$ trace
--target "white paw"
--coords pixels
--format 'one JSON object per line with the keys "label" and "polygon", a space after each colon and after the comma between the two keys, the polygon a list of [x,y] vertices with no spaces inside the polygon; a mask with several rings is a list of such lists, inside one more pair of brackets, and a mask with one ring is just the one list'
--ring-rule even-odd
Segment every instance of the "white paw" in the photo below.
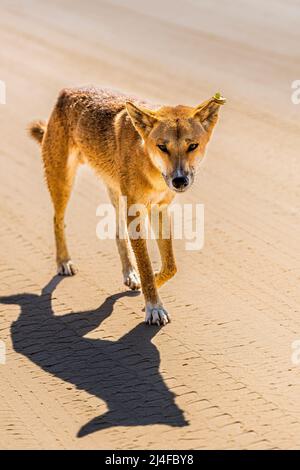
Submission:
{"label": "white paw", "polygon": [[145,322],[150,325],[155,324],[159,326],[161,325],[165,325],[171,321],[170,317],[168,313],[164,308],[162,305],[156,304],[155,305],[148,303],[147,302],[145,310],[146,312]]}
{"label": "white paw", "polygon": [[124,274],[124,284],[133,290],[139,290],[141,287],[141,283],[140,278],[138,274],[135,269],[131,269],[130,271]]}
{"label": "white paw", "polygon": [[58,266],[58,274],[64,276],[72,276],[76,274],[78,270],[77,269],[75,265],[73,264],[71,260],[68,260],[68,261],[60,263]]}

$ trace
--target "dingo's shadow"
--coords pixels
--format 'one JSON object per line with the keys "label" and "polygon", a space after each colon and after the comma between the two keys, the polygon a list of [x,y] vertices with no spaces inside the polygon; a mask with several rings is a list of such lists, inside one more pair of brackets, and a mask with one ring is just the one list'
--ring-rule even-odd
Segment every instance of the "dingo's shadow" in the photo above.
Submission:
{"label": "dingo's shadow", "polygon": [[175,403],[173,394],[168,388],[159,372],[160,357],[159,352],[151,340],[159,331],[159,327],[147,327],[143,322],[116,341],[84,338],[86,334],[96,328],[112,313],[115,302],[123,296],[134,295],[134,293],[124,292],[109,296],[100,307],[95,310],[67,314],[62,316],[55,316],[51,306],[52,293],[62,278],[54,277],[39,295],[26,293],[0,298],[0,302],[7,304],[18,304],[21,308],[20,316],[11,326],[12,341],[15,351],[25,356],[44,370],[67,382],[74,384],[78,389],[82,389],[106,402],[108,411],[85,424],[78,432],[79,437],[113,426],[132,426],[158,424],[164,424],[172,426],[184,426],[188,424],[181,411]]}

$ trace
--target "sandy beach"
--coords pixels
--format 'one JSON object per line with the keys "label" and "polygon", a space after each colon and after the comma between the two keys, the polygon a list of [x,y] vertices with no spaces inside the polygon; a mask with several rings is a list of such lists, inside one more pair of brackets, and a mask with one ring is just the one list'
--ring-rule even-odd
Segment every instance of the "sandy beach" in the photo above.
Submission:
{"label": "sandy beach", "polygon": [[[292,81],[299,79],[300,41],[300,2],[291,0],[241,1],[193,0],[112,1],[81,0],[2,0],[0,8],[0,78],[6,85],[6,104],[0,104],[0,339],[6,347],[6,364],[0,364],[0,449],[210,449],[300,448],[300,364],[293,362],[293,342],[300,340],[299,283],[300,276],[299,233],[300,195],[300,105],[291,103]],[[103,241],[96,238],[96,206],[109,200],[104,185],[85,166],[79,172],[66,219],[70,250],[80,270],[76,277],[56,279],[52,225],[53,210],[44,180],[39,148],[26,134],[27,123],[38,118],[47,119],[61,88],[89,84],[113,87],[159,103],[197,105],[219,90],[227,99],[205,160],[190,191],[177,197],[177,202],[205,204],[205,242],[202,251],[186,251],[184,241],[175,242],[178,273],[160,292],[173,322],[163,328],[147,328],[143,323],[143,296],[130,294],[122,283],[121,269],[114,241]],[[156,249],[151,245],[155,267],[159,265]]]}

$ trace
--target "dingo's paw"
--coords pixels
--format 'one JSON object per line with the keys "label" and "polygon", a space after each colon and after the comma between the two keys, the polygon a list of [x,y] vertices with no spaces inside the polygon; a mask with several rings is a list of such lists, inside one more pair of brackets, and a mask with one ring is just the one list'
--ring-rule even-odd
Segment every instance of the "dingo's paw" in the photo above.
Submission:
{"label": "dingo's paw", "polygon": [[145,322],[150,325],[153,324],[160,326],[161,325],[165,325],[171,321],[170,317],[168,313],[164,308],[162,305],[156,304],[147,303],[145,309],[146,313]]}
{"label": "dingo's paw", "polygon": [[58,274],[64,276],[72,276],[76,274],[78,270],[71,260],[69,260],[64,262],[63,262],[58,265]]}
{"label": "dingo's paw", "polygon": [[131,269],[131,270],[124,274],[124,284],[130,288],[132,290],[139,290],[141,287],[141,283],[140,278],[138,274],[135,269]]}

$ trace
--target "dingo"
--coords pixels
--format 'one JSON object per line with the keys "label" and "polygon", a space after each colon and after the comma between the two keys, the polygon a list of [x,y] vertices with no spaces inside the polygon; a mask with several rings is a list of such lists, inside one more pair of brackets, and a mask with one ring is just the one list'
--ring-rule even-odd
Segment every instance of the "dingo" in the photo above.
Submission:
{"label": "dingo", "polygon": [[[220,105],[225,104],[225,99],[218,94],[195,108],[180,105],[173,107],[157,107],[132,97],[105,89],[83,88],[62,90],[49,120],[47,124],[41,121],[34,122],[30,127],[30,133],[41,145],[47,183],[54,206],[54,227],[56,243],[56,257],[59,275],[74,275],[76,269],[70,258],[65,239],[64,216],[77,166],[82,163],[88,163],[103,179],[108,188],[111,200],[115,207],[118,221],[122,210],[119,204],[121,194],[127,197],[128,206],[138,203],[149,209],[152,204],[156,204],[163,210],[173,200],[175,193],[187,190],[193,183],[196,166],[202,159],[213,129],[217,121]],[[145,298],[146,322],[150,324],[167,324],[170,318],[162,303],[157,289],[177,272],[172,246],[172,236],[166,239],[160,235],[157,241],[162,263],[160,272],[154,274],[149,256],[145,239],[133,237],[119,237],[117,232],[116,238],[123,269],[124,283],[133,290],[141,287]],[[128,227],[133,217],[124,212],[124,222]],[[132,246],[138,269],[136,271]]]}

